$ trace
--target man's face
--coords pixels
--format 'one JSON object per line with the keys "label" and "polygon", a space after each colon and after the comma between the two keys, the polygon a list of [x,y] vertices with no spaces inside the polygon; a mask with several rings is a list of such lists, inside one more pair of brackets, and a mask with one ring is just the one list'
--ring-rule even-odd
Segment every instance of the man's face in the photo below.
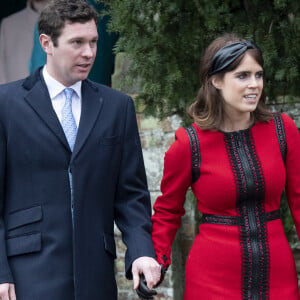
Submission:
{"label": "man's face", "polygon": [[57,46],[54,45],[50,38],[47,51],[47,70],[51,76],[61,83],[66,86],[70,86],[78,81],[86,79],[91,69],[95,59],[97,47],[97,42],[98,36],[97,29],[94,19],[85,23],[72,23],[66,22],[66,23],[57,41]]}

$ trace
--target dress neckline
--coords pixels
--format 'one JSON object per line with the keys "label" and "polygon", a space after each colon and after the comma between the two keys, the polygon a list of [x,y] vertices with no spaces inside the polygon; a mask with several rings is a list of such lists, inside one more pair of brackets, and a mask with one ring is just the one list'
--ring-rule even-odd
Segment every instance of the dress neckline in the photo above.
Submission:
{"label": "dress neckline", "polygon": [[248,128],[234,131],[226,131],[219,129],[218,131],[224,134],[236,134],[243,133],[249,131],[254,127],[256,123],[255,122],[251,124]]}

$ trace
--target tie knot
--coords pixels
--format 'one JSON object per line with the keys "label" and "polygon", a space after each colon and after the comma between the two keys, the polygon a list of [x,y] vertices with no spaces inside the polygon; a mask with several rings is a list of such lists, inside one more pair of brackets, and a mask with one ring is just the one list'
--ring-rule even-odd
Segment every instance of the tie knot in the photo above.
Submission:
{"label": "tie knot", "polygon": [[71,99],[74,91],[72,88],[65,88],[64,91],[64,93],[66,97],[68,100]]}

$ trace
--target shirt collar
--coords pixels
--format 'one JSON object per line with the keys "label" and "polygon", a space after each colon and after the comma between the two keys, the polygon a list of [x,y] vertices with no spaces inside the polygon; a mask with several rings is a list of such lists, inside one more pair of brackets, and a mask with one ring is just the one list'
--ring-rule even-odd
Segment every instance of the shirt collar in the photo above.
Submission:
{"label": "shirt collar", "polygon": [[[51,76],[48,72],[46,66],[44,66],[43,71],[43,76],[49,92],[50,98],[53,99],[61,93],[62,93],[66,86],[65,86]],[[77,82],[71,86],[67,87],[70,88],[72,88],[76,93],[80,100],[81,98],[81,91],[82,81],[79,81]]]}

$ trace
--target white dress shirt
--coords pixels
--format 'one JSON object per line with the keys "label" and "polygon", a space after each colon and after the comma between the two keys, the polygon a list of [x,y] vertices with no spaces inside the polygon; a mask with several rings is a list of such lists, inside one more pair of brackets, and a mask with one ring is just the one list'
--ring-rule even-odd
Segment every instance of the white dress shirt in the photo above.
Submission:
{"label": "white dress shirt", "polygon": [[[62,118],[62,111],[65,101],[64,90],[66,87],[52,77],[50,75],[47,71],[46,66],[44,66],[43,71],[43,76],[48,89],[52,104],[55,111],[60,122],[61,122]],[[81,88],[82,82],[78,80],[74,85],[67,87],[72,88],[75,92],[73,93],[72,100],[72,110],[75,120],[78,129],[81,113]]]}

